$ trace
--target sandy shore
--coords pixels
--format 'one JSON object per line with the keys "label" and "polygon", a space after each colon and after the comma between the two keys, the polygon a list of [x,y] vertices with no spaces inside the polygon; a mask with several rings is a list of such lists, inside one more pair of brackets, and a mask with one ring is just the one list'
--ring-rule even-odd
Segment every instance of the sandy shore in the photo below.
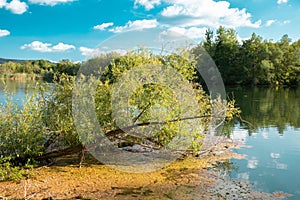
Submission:
{"label": "sandy shore", "polygon": [[241,160],[242,156],[231,152],[229,148],[237,148],[238,144],[226,139],[225,139],[209,150],[204,152],[197,158],[193,157],[189,157],[183,160],[173,162],[172,164],[160,170],[149,173],[143,173],[137,174],[121,172],[107,166],[99,164],[91,158],[87,158],[82,168],[78,167],[78,159],[76,155],[65,157],[57,160],[55,165],[48,167],[37,168],[30,171],[30,175],[27,180],[0,182],[0,198],[5,199],[105,199],[179,199],[197,200],[216,199],[281,199],[289,195],[280,192],[269,194],[251,190],[251,183],[232,181],[225,179],[212,170],[208,170],[218,161],[227,161],[231,158],[237,158]]}

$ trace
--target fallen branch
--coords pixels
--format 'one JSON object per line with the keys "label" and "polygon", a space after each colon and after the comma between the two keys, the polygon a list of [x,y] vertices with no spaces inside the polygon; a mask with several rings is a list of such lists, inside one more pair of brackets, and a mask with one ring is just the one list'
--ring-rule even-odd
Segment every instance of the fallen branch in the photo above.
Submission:
{"label": "fallen branch", "polygon": [[71,147],[69,147],[65,149],[58,150],[44,154],[45,155],[35,157],[34,160],[39,161],[47,160],[48,159],[55,158],[59,157],[73,154],[81,152],[84,148],[85,149],[81,144]]}
{"label": "fallen branch", "polygon": [[204,116],[200,116],[188,117],[176,119],[167,121],[159,122],[145,122],[137,124],[136,124],[122,128],[121,128],[107,132],[105,135],[108,137],[114,136],[118,134],[124,133],[138,127],[140,127],[152,125],[164,125],[170,123],[178,122],[187,120],[196,119],[212,117],[211,115],[206,115]]}
{"label": "fallen branch", "polygon": [[[159,122],[147,122],[141,123],[110,131],[108,131],[105,135],[105,136],[99,138],[95,143],[88,147],[95,147],[102,142],[104,138],[109,137],[115,137],[120,134],[130,131],[135,128],[140,127],[154,125],[164,125],[170,123],[178,122],[188,120],[189,120],[212,117],[211,115],[207,115],[203,116],[198,116],[181,118],[167,121]],[[33,158],[37,161],[41,161],[49,159],[73,154],[83,152],[81,151],[86,150],[84,146],[81,144],[75,146],[66,148],[64,149],[58,150],[44,154],[44,155]],[[144,138],[142,139],[147,140],[152,143],[157,144],[157,141],[156,141],[151,138]],[[158,148],[153,147],[153,148],[158,149]]]}

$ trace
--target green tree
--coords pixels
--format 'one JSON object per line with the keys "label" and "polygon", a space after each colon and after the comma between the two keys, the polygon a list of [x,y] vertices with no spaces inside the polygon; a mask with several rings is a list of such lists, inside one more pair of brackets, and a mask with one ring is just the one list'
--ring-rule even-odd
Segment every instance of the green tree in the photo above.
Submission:
{"label": "green tree", "polygon": [[240,65],[238,65],[237,60],[238,62],[239,44],[236,33],[233,29],[225,29],[224,27],[220,27],[217,31],[215,45],[216,45],[215,49],[215,53],[213,57],[212,57],[214,60],[222,75],[225,84],[231,84],[233,85],[239,82],[238,80],[240,76]]}
{"label": "green tree", "polygon": [[205,39],[202,46],[203,46],[204,49],[208,52],[211,57],[214,57],[215,49],[214,38],[214,34],[212,30],[208,29],[207,28],[205,35]]}
{"label": "green tree", "polygon": [[[197,63],[192,54],[187,51],[183,51],[179,53],[174,53],[166,56],[156,55],[147,50],[137,52],[129,52],[124,56],[104,56],[87,61],[84,65],[86,66],[84,71],[79,73],[87,74],[83,78],[77,85],[79,89],[78,93],[85,93],[91,81],[87,80],[97,81],[97,89],[95,98],[98,122],[102,127],[105,135],[109,137],[118,144],[120,138],[132,145],[136,143],[152,142],[153,147],[159,148],[170,143],[175,136],[182,137],[189,137],[193,138],[190,145],[197,149],[202,145],[199,142],[193,146],[199,138],[202,138],[210,122],[211,110],[212,105],[209,98],[197,82],[197,75],[195,71],[195,66]],[[219,104],[220,111],[228,112],[226,116],[231,117],[230,113],[234,113],[237,111],[232,107],[227,110],[227,105],[223,102],[217,101],[213,104]],[[145,84],[139,86],[136,79],[139,74],[141,80],[158,80],[166,84]],[[116,107],[120,110],[118,116],[122,113],[127,113],[126,117],[122,117],[118,124],[116,119],[112,118],[113,111]],[[101,69],[103,73],[100,79],[94,80],[93,77],[85,77],[89,74],[97,74],[97,66],[106,66]],[[121,129],[127,129],[131,127],[129,132],[143,132],[144,138],[130,136]],[[167,87],[170,79],[174,88],[180,88],[184,91],[184,95],[179,92],[174,92]],[[185,84],[178,84],[177,82],[182,83],[181,79],[175,79],[174,70],[186,80]],[[177,95],[190,97],[188,101],[180,102]],[[84,136],[93,142],[94,127],[90,131],[90,135]],[[82,125],[82,130],[89,130],[85,125],[93,122],[83,120]],[[86,100],[86,103],[80,103],[84,108],[88,108],[90,100]],[[183,128],[194,123],[194,131]],[[79,119],[83,119],[86,117],[78,111]],[[133,87],[135,89],[130,97],[126,95],[130,92]],[[162,72],[167,74],[163,80],[160,75]],[[117,106],[112,108],[111,102],[117,102]],[[127,84],[118,85],[119,81],[123,81]],[[128,99],[122,99],[125,95]],[[130,72],[134,73],[131,78]],[[155,122],[153,125],[149,122]],[[157,72],[154,76],[153,72]],[[159,69],[155,68],[156,65]]]}
{"label": "green tree", "polygon": [[240,51],[241,59],[240,65],[242,65],[245,73],[247,73],[243,76],[244,78],[244,83],[247,84],[255,85],[259,84],[263,84],[265,80],[264,74],[264,70],[262,66],[262,61],[266,56],[264,45],[262,41],[262,38],[253,33],[251,38],[243,41],[243,44]]}
{"label": "green tree", "polygon": [[[92,141],[99,145],[99,141],[94,141],[93,123],[84,123],[85,138],[79,135],[76,130],[72,112],[76,111],[76,99],[73,94],[88,94],[82,104],[87,109],[79,110],[84,122],[89,122],[90,118],[84,114],[96,112],[96,118],[106,137],[117,146],[122,146],[124,140],[128,145],[139,144],[146,145],[159,149],[180,147],[184,145],[190,147],[192,151],[197,151],[201,145],[201,140],[213,118],[210,116],[218,117],[216,113],[222,113],[221,117],[227,116],[230,120],[237,111],[233,106],[235,102],[225,102],[217,100],[212,100],[195,80],[197,75],[194,68],[197,63],[188,51],[184,51],[164,56],[154,54],[150,51],[130,52],[123,56],[115,54],[111,54],[89,60],[81,67],[86,69],[88,73],[83,73],[83,80],[78,77],[79,82],[75,82],[75,77],[62,74],[55,78],[53,84],[37,84],[36,91],[32,97],[28,96],[26,102],[22,108],[13,103],[9,98],[6,106],[0,106],[0,151],[3,161],[16,165],[23,165],[34,159],[38,161],[81,151],[86,143]],[[139,73],[143,78],[158,81],[158,83],[149,82],[141,85],[137,85],[136,78]],[[90,84],[96,84],[96,91],[89,93]],[[115,118],[123,113],[127,113],[126,117],[117,118],[122,121],[117,123]],[[127,100],[122,99],[133,88],[135,88]],[[218,112],[214,113],[212,109],[213,104],[218,108]],[[94,78],[100,70],[102,75],[99,79]],[[128,133],[141,132],[145,135],[128,134]],[[118,107],[110,106],[113,100]],[[91,102],[95,102],[95,107],[90,108]],[[126,84],[118,85],[123,80]],[[117,108],[117,114],[113,111]],[[130,71],[134,72],[131,76]]]}

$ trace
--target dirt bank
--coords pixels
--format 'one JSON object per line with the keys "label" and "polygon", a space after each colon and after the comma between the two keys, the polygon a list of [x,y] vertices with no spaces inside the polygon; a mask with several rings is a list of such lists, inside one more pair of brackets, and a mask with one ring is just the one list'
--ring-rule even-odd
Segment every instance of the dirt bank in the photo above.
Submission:
{"label": "dirt bank", "polygon": [[78,168],[78,159],[75,155],[62,158],[57,160],[55,165],[31,170],[30,175],[27,180],[4,182],[0,183],[0,196],[4,199],[22,198],[27,199],[126,199],[193,199],[197,200],[204,199],[280,199],[287,195],[280,193],[268,194],[251,190],[249,183],[245,183],[230,181],[221,177],[215,172],[206,170],[218,161],[228,160],[233,157],[238,158],[242,158],[242,156],[231,152],[229,149],[238,146],[228,140],[224,140],[212,149],[203,152],[199,158],[191,157],[184,160],[174,162],[169,166],[157,171],[149,173],[137,174],[127,173],[115,170],[107,166],[100,164],[89,158],[85,162],[82,168]]}

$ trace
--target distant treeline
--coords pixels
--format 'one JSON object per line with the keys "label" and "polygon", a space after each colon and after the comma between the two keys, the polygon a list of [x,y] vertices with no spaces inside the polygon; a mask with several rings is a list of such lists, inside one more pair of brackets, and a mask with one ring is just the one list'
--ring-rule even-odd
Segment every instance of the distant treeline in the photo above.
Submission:
{"label": "distant treeline", "polygon": [[[236,32],[232,29],[228,29],[221,27],[214,33],[209,28],[206,32],[204,41],[191,51],[196,56],[201,53],[203,48],[208,52],[216,64],[226,85],[271,85],[275,86],[280,85],[285,85],[290,86],[295,85],[299,85],[300,81],[300,40],[292,42],[288,35],[282,36],[281,40],[276,42],[272,40],[265,40],[254,33],[250,39],[239,41]],[[52,81],[55,73],[61,74],[64,73],[71,76],[76,75],[81,64],[79,63],[74,64],[68,60],[63,60],[58,63],[54,63],[44,60],[38,60],[36,61],[12,62],[7,62],[0,65],[0,77],[9,78],[13,79],[19,76],[20,77],[25,74],[32,79],[42,79],[48,81]]]}
{"label": "distant treeline", "polygon": [[197,48],[202,47],[208,52],[215,62],[221,73],[224,81],[226,85],[289,85],[299,85],[300,81],[300,40],[293,42],[291,40],[287,35],[282,36],[281,40],[277,42],[270,40],[264,40],[259,36],[253,33],[251,38],[239,42],[236,32],[232,29],[227,29],[221,27],[216,31],[216,35],[212,30],[207,30],[205,40],[193,51],[197,54]]}
{"label": "distant treeline", "polygon": [[75,76],[77,73],[79,69],[81,64],[79,63],[75,63],[71,62],[68,60],[63,60],[58,63],[53,63],[49,61],[45,60],[36,60],[34,61],[24,61],[24,63],[16,62],[9,61],[1,64],[0,67],[0,78],[13,79],[42,79],[46,81],[52,81],[55,74],[63,74],[63,73],[71,76]]}
{"label": "distant treeline", "polygon": [[28,60],[11,59],[8,59],[0,58],[0,64],[1,64],[9,62],[13,62],[23,64]]}

